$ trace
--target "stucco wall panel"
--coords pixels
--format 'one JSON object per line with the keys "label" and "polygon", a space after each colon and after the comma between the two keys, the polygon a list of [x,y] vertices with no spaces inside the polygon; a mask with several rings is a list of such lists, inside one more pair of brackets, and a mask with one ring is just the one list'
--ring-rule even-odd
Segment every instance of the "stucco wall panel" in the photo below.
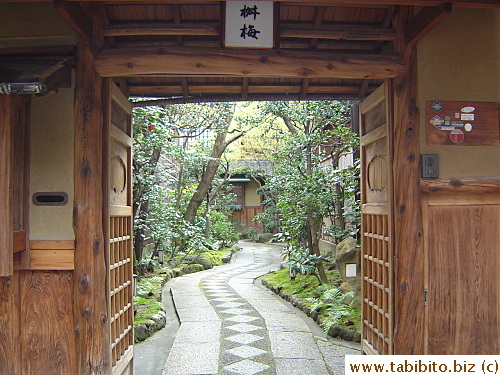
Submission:
{"label": "stucco wall panel", "polygon": [[500,148],[493,146],[426,146],[425,131],[425,100],[473,101],[500,102],[500,11],[456,8],[453,13],[419,42],[418,51],[419,101],[421,127],[420,135],[421,153],[439,154],[440,160],[440,178],[496,176],[500,175]]}

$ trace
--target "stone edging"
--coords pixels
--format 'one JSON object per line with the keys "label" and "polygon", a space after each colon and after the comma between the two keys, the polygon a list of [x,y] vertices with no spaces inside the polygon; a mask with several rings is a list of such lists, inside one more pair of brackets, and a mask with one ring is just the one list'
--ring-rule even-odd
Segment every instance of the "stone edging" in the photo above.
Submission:
{"label": "stone edging", "polygon": [[[134,324],[134,341],[135,343],[143,341],[151,335],[165,327],[166,323],[166,315],[165,311],[160,311],[142,324]],[[157,277],[163,277],[159,292],[159,302],[163,302],[161,300],[162,291],[166,283],[172,279],[186,274],[193,273],[205,270],[205,268],[200,264],[189,264],[181,269],[177,268],[167,270],[165,274],[154,275]],[[233,253],[234,252],[229,251],[227,256],[222,259],[223,264],[230,263]],[[198,266],[200,267],[193,267]]]}
{"label": "stone edging", "polygon": [[[318,310],[313,310],[308,306],[305,305],[297,296],[288,293],[284,291],[279,287],[273,284],[267,280],[263,278],[261,284],[285,300],[289,302],[295,307],[299,309],[312,319],[319,325],[321,325],[322,321],[321,317],[318,314]],[[361,339],[361,333],[358,331],[350,327],[343,327],[335,324],[330,327],[328,332],[328,336],[341,338],[347,341],[352,341],[360,343]]]}

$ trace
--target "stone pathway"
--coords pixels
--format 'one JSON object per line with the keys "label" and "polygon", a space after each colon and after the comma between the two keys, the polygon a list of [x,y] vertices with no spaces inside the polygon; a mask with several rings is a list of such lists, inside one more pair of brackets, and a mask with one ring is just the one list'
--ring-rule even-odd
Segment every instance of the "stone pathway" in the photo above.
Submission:
{"label": "stone pathway", "polygon": [[[234,255],[231,264],[205,271],[184,276],[173,280],[171,286],[171,291],[178,316],[181,324],[163,371],[163,375],[315,375],[343,374],[343,356],[349,354],[360,354],[358,344],[329,340],[316,328],[314,334],[299,311],[288,306],[272,293],[253,284],[256,278],[277,267],[281,260],[278,246],[243,242],[239,244],[243,249]],[[142,374],[137,368],[136,374]]]}

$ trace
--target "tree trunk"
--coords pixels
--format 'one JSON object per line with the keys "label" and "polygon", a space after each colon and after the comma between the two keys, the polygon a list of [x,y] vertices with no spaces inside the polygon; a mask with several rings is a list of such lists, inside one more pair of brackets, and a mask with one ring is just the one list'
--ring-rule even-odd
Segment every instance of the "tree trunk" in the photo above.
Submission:
{"label": "tree trunk", "polygon": [[[336,200],[335,204],[336,222],[340,227],[341,231],[345,230],[344,204],[343,193],[342,188],[338,182],[335,186]],[[339,166],[340,154],[341,153],[335,152],[332,155],[332,166],[334,170],[337,170]]]}
{"label": "tree trunk", "polygon": [[[319,248],[319,243],[317,223],[314,217],[312,210],[308,207],[306,211],[307,219],[307,229],[310,249],[310,253],[319,257],[321,254]],[[306,171],[308,178],[311,178],[312,172],[312,147],[308,143],[307,148],[306,163],[307,161]],[[316,266],[319,275],[319,279],[322,284],[327,283],[328,281],[324,268],[322,260],[318,259],[316,262]]]}
{"label": "tree trunk", "polygon": [[227,146],[226,137],[226,131],[217,134],[213,149],[212,150],[209,161],[198,186],[189,203],[184,216],[184,220],[192,224],[193,224],[196,218],[198,209],[207,195],[220,163],[220,159]]}
{"label": "tree trunk", "polygon": [[[318,234],[317,223],[313,215],[313,213],[309,208],[307,211],[307,222],[309,242],[310,253],[319,257],[321,254],[319,248],[319,239]],[[316,262],[316,266],[319,275],[319,279],[322,284],[327,283],[328,281],[322,260],[318,259]]]}

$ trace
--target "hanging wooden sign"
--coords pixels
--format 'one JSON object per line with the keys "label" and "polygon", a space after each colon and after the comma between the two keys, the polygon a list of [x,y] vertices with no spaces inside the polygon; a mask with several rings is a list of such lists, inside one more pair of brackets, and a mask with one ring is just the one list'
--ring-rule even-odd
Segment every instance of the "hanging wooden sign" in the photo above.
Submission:
{"label": "hanging wooden sign", "polygon": [[274,5],[273,1],[227,1],[225,4],[226,8],[225,21],[225,47],[231,47],[262,48],[272,48],[274,44]]}
{"label": "hanging wooden sign", "polygon": [[427,145],[451,145],[474,146],[496,146],[500,145],[499,109],[500,104],[495,102],[476,102],[454,101],[427,100],[425,106],[426,138]]}

